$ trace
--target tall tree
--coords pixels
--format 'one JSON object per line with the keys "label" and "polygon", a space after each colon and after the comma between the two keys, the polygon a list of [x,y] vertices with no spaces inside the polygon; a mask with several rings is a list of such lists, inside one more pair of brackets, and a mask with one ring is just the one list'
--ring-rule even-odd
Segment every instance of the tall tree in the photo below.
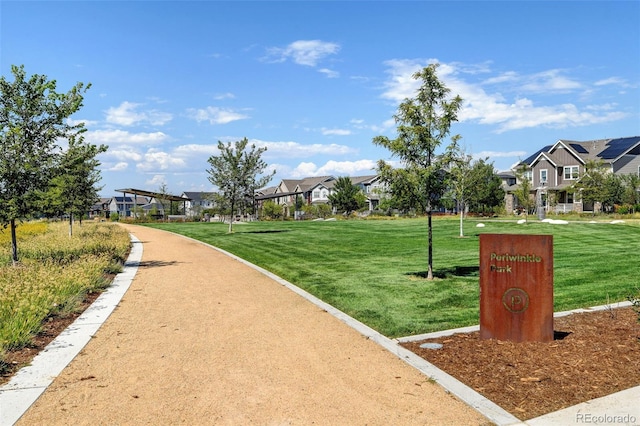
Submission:
{"label": "tall tree", "polygon": [[101,188],[97,186],[101,178],[98,168],[100,164],[96,157],[107,150],[107,146],[103,145],[98,146],[84,142],[84,138],[80,135],[70,137],[67,150],[62,154],[55,176],[51,179],[49,189],[45,197],[45,203],[49,205],[48,210],[52,209],[67,213],[69,217],[69,236],[73,236],[73,223],[75,214],[82,215],[92,207],[98,199],[98,193]]}
{"label": "tall tree", "polygon": [[270,174],[261,177],[268,165],[260,158],[267,148],[257,148],[254,143],[247,150],[248,138],[233,143],[229,142],[225,145],[219,140],[218,145],[219,155],[210,157],[208,161],[211,167],[208,171],[209,175],[209,181],[219,189],[219,194],[226,202],[230,209],[229,233],[233,232],[232,224],[236,209],[249,203],[253,204],[255,190],[265,186],[273,177],[275,170]]}
{"label": "tall tree", "polygon": [[[433,279],[433,248],[432,225],[432,209],[438,202],[444,190],[443,177],[443,166],[436,156],[436,150],[449,135],[451,124],[457,120],[457,115],[462,105],[462,99],[458,96],[450,98],[450,91],[437,77],[437,64],[432,64],[413,74],[414,80],[420,80],[421,84],[414,98],[405,99],[398,107],[398,111],[394,118],[397,125],[397,138],[391,139],[385,136],[378,136],[373,139],[373,143],[387,148],[400,159],[404,169],[407,185],[413,188],[413,194],[417,196],[428,217],[428,264],[427,279]],[[388,182],[394,177],[385,161],[379,161],[378,170],[384,180]]]}
{"label": "tall tree", "polygon": [[518,205],[523,208],[525,216],[525,221],[527,220],[529,212],[534,207],[534,201],[532,197],[531,198],[532,183],[527,173],[528,169],[525,164],[521,164],[515,171],[516,181],[518,182],[518,186],[514,193],[518,201]]}
{"label": "tall tree", "polygon": [[363,207],[366,200],[366,198],[360,189],[355,185],[354,185],[349,177],[340,177],[335,181],[333,192],[329,195],[328,199],[330,203],[337,211],[341,211],[348,215],[352,212],[357,210]]}
{"label": "tall tree", "polygon": [[493,211],[495,207],[503,205],[505,194],[502,184],[502,180],[498,175],[492,163],[489,163],[487,158],[474,161],[470,172],[469,187],[471,189],[468,200],[470,210],[480,213],[485,213],[489,211]]}
{"label": "tall tree", "polygon": [[17,220],[24,218],[33,213],[38,202],[38,195],[47,190],[59,153],[58,140],[67,138],[81,131],[84,127],[82,123],[73,126],[66,120],[83,106],[83,93],[91,86],[79,82],[66,93],[56,93],[56,80],[50,80],[44,75],[34,75],[27,77],[23,66],[15,66],[11,68],[14,79],[11,83],[4,76],[0,78],[0,226],[11,228],[12,250],[12,260],[15,265],[18,261],[18,254],[15,229]]}
{"label": "tall tree", "polygon": [[452,194],[456,202],[459,213],[459,236],[464,237],[463,223],[464,213],[467,207],[468,201],[475,189],[470,185],[472,168],[472,156],[466,153],[462,148],[457,146],[457,137],[453,142],[450,146],[451,158],[448,177],[449,185]]}

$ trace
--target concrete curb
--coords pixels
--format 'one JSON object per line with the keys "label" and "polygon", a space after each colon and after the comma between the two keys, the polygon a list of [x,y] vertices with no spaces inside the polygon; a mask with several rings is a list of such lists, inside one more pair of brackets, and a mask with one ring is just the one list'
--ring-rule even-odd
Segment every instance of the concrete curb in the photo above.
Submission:
{"label": "concrete curb", "polygon": [[[640,386],[578,405],[523,422],[487,398],[427,361],[399,345],[400,341],[409,341],[475,331],[479,330],[479,325],[396,339],[390,339],[307,292],[274,274],[235,255],[222,249],[192,238],[176,234],[212,248],[260,272],[329,313],[357,331],[367,338],[375,342],[427,376],[434,380],[446,390],[482,414],[497,426],[540,426],[552,424],[571,424],[581,421],[580,413],[585,411],[598,420],[607,414],[606,408],[614,407],[619,412],[630,413],[637,408],[637,402],[640,398]],[[618,302],[611,304],[555,313],[554,318],[576,313],[613,309],[625,306],[631,306],[631,302]],[[631,416],[634,424],[640,417]]]}
{"label": "concrete curb", "polygon": [[130,235],[132,245],[130,254],[123,267],[123,271],[116,276],[110,286],[97,298],[95,302],[64,331],[33,359],[30,365],[19,370],[11,380],[0,388],[0,426],[13,425],[24,414],[68,364],[72,361],[91,339],[117,306],[127,290],[136,274],[143,252],[143,245],[135,236]]}

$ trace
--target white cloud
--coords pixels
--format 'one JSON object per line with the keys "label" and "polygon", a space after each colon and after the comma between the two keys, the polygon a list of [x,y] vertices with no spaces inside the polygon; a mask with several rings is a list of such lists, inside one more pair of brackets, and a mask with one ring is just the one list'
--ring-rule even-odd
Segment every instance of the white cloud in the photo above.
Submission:
{"label": "white cloud", "polygon": [[152,187],[159,188],[164,185],[166,185],[165,175],[161,174],[155,174],[157,175],[153,175],[153,177],[145,181],[145,184]]}
{"label": "white cloud", "polygon": [[143,123],[150,124],[156,126],[163,125],[172,120],[172,116],[171,114],[155,110],[139,111],[139,107],[143,104],[133,103],[125,101],[116,107],[112,107],[105,111],[106,115],[106,122],[123,126],[130,126]]}
{"label": "white cloud", "polygon": [[340,45],[329,42],[324,42],[320,40],[299,40],[290,44],[284,48],[278,48],[276,47],[267,49],[267,60],[274,62],[285,62],[288,58],[297,64],[314,67],[323,59],[330,55],[337,54],[340,49]]}
{"label": "white cloud", "polygon": [[[586,84],[564,75],[565,71],[554,69],[529,75],[521,75],[511,71],[486,79],[481,84],[464,79],[466,67],[454,63],[450,64],[439,64],[438,77],[451,91],[451,95],[460,95],[464,102],[458,117],[461,122],[472,121],[482,124],[494,126],[497,133],[514,130],[541,126],[555,128],[577,127],[614,121],[627,117],[625,113],[606,109],[602,106],[592,105],[581,107],[573,103],[566,102],[561,104],[544,104],[533,95],[563,94],[566,99],[569,92],[588,90]],[[415,96],[415,92],[419,87],[419,82],[413,79],[412,75],[428,64],[439,62],[431,59],[426,61],[408,60],[393,60],[387,62],[389,79],[381,96],[396,103],[402,102],[406,98]],[[519,94],[512,99],[507,99],[502,92],[514,92]],[[500,91],[488,92],[484,87],[489,86]],[[522,93],[528,93],[533,96],[525,97]],[[598,114],[593,111],[603,111]]]}
{"label": "white cloud", "polygon": [[138,170],[146,172],[160,170],[170,170],[178,168],[179,169],[185,167],[187,163],[184,159],[176,157],[166,152],[153,149],[149,149],[144,155],[142,162],[138,163],[136,166]]}
{"label": "white cloud", "polygon": [[477,159],[483,159],[489,156],[489,159],[496,158],[508,158],[515,157],[517,158],[526,156],[528,152],[520,150],[521,151],[510,151],[506,152],[494,151],[483,151],[473,154],[473,157]]}
{"label": "white cloud", "polygon": [[582,84],[563,75],[561,70],[554,69],[534,74],[523,78],[523,83],[519,86],[521,90],[532,93],[548,93],[552,92],[559,93],[567,93],[574,90],[580,89],[584,86]]}
{"label": "white cloud", "polygon": [[136,151],[131,147],[123,147],[118,149],[110,149],[104,154],[110,158],[114,158],[122,162],[128,161],[132,161],[137,162],[143,160],[143,155]]}
{"label": "white cloud", "polygon": [[328,78],[338,78],[340,74],[336,71],[330,69],[324,68],[320,69],[317,71],[323,74]]}
{"label": "white cloud", "polygon": [[329,135],[346,136],[350,135],[353,133],[349,130],[345,129],[328,129],[325,128],[321,129],[323,135]]}
{"label": "white cloud", "polygon": [[311,176],[324,176],[328,175],[337,176],[353,176],[375,174],[376,162],[372,160],[362,159],[364,160],[350,161],[342,161],[342,162],[331,160],[325,163],[323,166],[319,167],[314,163],[310,162],[303,162],[293,169],[289,175],[293,178],[299,178]]}
{"label": "white cloud", "polygon": [[231,99],[235,99],[235,95],[232,93],[226,92],[228,93],[223,93],[215,95],[214,98],[214,99],[219,100]]}
{"label": "white cloud", "polygon": [[187,110],[187,116],[192,119],[196,120],[197,122],[208,121],[211,125],[223,124],[227,124],[231,122],[249,118],[248,115],[228,109],[210,106],[203,109],[197,109],[191,108]]}
{"label": "white cloud", "polygon": [[89,131],[85,133],[85,139],[91,143],[98,145],[101,144],[106,144],[110,146],[115,144],[132,145],[140,145],[159,144],[168,140],[170,138],[165,133],[161,132],[144,133],[146,132],[133,133],[121,130],[96,130],[94,131]]}
{"label": "white cloud", "polygon": [[259,147],[267,147],[266,155],[273,157],[307,157],[315,155],[343,155],[352,154],[357,151],[345,145],[333,144],[302,144],[295,142],[274,142],[255,140],[250,140],[250,144],[253,143]]}
{"label": "white cloud", "polygon": [[202,145],[200,144],[189,144],[177,146],[174,151],[175,155],[188,156],[206,156],[207,158],[213,155],[218,153],[217,143],[215,144]]}
{"label": "white cloud", "polygon": [[128,167],[128,163],[124,162],[119,162],[105,170],[110,171],[118,172],[126,170]]}

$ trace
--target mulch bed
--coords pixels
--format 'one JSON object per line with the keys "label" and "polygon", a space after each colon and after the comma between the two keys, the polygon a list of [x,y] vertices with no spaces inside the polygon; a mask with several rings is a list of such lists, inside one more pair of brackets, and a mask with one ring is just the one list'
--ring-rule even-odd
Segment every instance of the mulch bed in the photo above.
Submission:
{"label": "mulch bed", "polygon": [[[402,345],[447,373],[469,386],[521,420],[530,419],[586,401],[640,385],[640,325],[638,314],[631,308],[620,308],[596,312],[578,313],[554,319],[555,340],[547,343],[535,342],[517,343],[492,339],[480,341],[478,332],[456,334],[451,336],[406,343]],[[424,349],[419,346],[427,342],[443,344],[442,349]]]}

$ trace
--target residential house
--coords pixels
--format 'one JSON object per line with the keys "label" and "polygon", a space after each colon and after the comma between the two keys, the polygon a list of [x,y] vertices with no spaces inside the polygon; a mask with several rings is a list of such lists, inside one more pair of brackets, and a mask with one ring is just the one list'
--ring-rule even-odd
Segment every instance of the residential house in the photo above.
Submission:
{"label": "residential house", "polygon": [[[520,163],[516,168],[522,165],[526,168],[526,177],[532,182],[532,193],[536,198],[537,204],[546,210],[552,209],[557,212],[571,212],[596,211],[601,207],[584,203],[580,196],[571,188],[585,171],[585,165],[591,160],[602,161],[609,172],[621,175],[630,174],[636,174],[640,177],[640,136],[582,141],[558,140],[555,144],[544,147]],[[513,211],[508,206],[514,206],[513,192],[507,194],[507,211]]]}
{"label": "residential house", "polygon": [[150,200],[146,197],[115,196],[110,199],[108,206],[108,213],[110,214],[117,213],[121,217],[130,217],[133,215],[134,207],[142,209],[142,207],[149,204]]}
{"label": "residential house", "polygon": [[205,209],[211,209],[215,207],[214,196],[217,194],[214,192],[182,192],[181,197],[188,199],[185,204],[185,215],[192,217],[200,216]]}
{"label": "residential house", "polygon": [[[289,216],[291,209],[295,208],[295,204],[297,199],[306,205],[321,204],[325,204],[329,203],[329,196],[333,193],[335,184],[337,180],[334,176],[320,176],[318,177],[308,177],[301,179],[284,179],[275,187],[265,188],[256,192],[256,199],[258,203],[262,203],[267,200],[271,200],[279,204],[284,206],[284,214]],[[350,177],[352,183],[360,188],[367,197],[369,210],[374,210],[378,206],[383,187],[378,175],[370,175],[366,176]]]}

